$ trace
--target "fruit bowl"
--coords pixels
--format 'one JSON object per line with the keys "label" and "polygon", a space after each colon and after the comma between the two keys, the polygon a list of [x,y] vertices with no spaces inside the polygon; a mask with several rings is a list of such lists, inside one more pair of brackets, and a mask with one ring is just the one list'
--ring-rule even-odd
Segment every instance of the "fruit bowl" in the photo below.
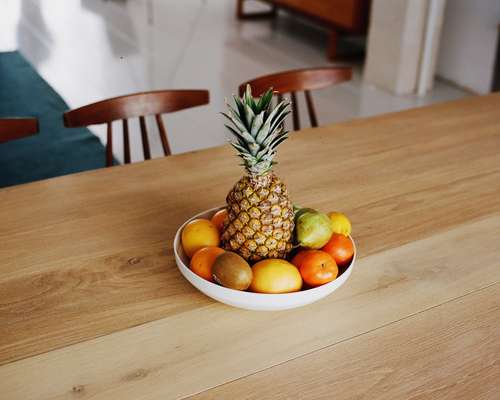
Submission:
{"label": "fruit bowl", "polygon": [[206,295],[222,303],[236,307],[250,310],[267,311],[273,311],[290,309],[300,307],[317,301],[327,296],[344,284],[351,274],[355,262],[356,254],[355,242],[350,238],[354,246],[354,255],[349,265],[336,279],[329,283],[313,288],[297,292],[281,294],[265,294],[234,290],[219,285],[206,280],[195,274],[189,267],[189,259],[184,252],[181,243],[181,233],[185,225],[195,218],[203,218],[210,219],[213,214],[224,207],[217,207],[200,213],[187,220],[177,231],[174,240],[174,253],[177,265],[182,274],[193,286]]}

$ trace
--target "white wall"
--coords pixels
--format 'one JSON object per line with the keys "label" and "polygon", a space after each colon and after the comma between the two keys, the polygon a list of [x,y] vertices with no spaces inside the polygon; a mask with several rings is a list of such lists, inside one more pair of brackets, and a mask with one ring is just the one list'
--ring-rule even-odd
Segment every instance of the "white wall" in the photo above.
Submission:
{"label": "white wall", "polygon": [[444,24],[441,39],[437,69],[438,75],[468,89],[478,93],[489,93],[492,80],[498,33],[497,27],[500,22],[500,0],[448,0],[445,13]]}

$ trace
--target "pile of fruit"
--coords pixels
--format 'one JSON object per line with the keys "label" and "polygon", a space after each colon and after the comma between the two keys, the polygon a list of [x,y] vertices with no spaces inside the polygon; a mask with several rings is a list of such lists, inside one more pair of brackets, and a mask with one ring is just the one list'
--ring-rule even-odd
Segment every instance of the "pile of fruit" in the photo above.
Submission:
{"label": "pile of fruit", "polygon": [[211,220],[197,219],[187,224],[182,233],[182,245],[185,253],[190,259],[190,269],[203,278],[229,288],[264,293],[285,293],[318,286],[332,281],[339,275],[339,268],[348,266],[355,252],[350,238],[351,224],[343,214],[334,212],[327,215],[308,208],[294,208],[285,185],[272,170],[277,147],[288,138],[288,133],[284,128],[284,121],[289,112],[289,101],[282,101],[273,108],[273,92],[271,88],[258,98],[252,96],[251,89],[248,85],[242,98],[233,96],[234,106],[228,105],[228,112],[223,114],[229,122],[226,126],[233,137],[231,144],[236,150],[246,172],[231,189],[226,198],[227,206],[215,214]]}
{"label": "pile of fruit", "polygon": [[265,258],[252,264],[236,252],[220,247],[222,237],[229,224],[229,211],[225,208],[215,213],[211,219],[196,219],[189,222],[183,229],[181,238],[184,252],[190,259],[190,267],[193,272],[205,279],[231,289],[244,290],[260,293],[288,293],[319,286],[332,281],[337,278],[340,269],[347,267],[350,263],[354,253],[353,243],[349,237],[351,230],[351,223],[343,213],[333,212],[326,215],[308,208],[297,209],[294,213],[293,249],[286,258]]}

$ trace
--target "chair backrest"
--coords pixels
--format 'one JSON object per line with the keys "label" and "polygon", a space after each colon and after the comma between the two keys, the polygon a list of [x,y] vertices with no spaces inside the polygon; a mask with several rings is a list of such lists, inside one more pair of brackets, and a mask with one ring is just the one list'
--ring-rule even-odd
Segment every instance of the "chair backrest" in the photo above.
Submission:
{"label": "chair backrest", "polygon": [[278,101],[282,101],[282,95],[286,93],[291,93],[291,102],[294,131],[300,129],[300,124],[296,92],[304,91],[308,111],[311,124],[314,127],[318,126],[317,118],[312,98],[310,91],[324,88],[353,79],[352,78],[352,67],[322,67],[317,68],[303,69],[287,71],[259,77],[246,82],[239,86],[239,90],[240,96],[244,92],[247,84],[250,84],[254,96],[258,97],[271,87],[277,93]]}
{"label": "chair backrest", "polygon": [[39,128],[38,122],[37,118],[0,118],[0,144],[12,140],[19,139],[36,134],[38,132]]}
{"label": "chair backrest", "polygon": [[161,114],[177,111],[209,103],[209,92],[205,90],[161,90],[127,95],[104,100],[75,109],[64,113],[64,123],[66,127],[77,127],[107,123],[106,166],[113,166],[112,133],[112,121],[122,120],[123,128],[124,158],[125,163],[130,163],[130,146],[128,118],[139,118],[144,158],[147,160],[151,158],[145,115],[155,115],[163,149],[165,155],[170,155],[171,152]]}

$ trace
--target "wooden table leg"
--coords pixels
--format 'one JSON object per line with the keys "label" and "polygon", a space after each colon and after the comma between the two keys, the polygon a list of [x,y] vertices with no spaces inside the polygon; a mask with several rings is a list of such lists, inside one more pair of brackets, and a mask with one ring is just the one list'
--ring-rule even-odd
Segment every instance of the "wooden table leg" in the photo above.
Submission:
{"label": "wooden table leg", "polygon": [[250,19],[257,19],[272,18],[276,16],[277,9],[276,5],[273,4],[270,11],[257,12],[249,13],[245,13],[244,8],[244,0],[237,0],[236,13],[237,19],[243,20]]}
{"label": "wooden table leg", "polygon": [[335,60],[337,53],[337,49],[338,35],[337,31],[331,29],[330,34],[329,41],[328,45],[327,54],[328,59],[333,60]]}

